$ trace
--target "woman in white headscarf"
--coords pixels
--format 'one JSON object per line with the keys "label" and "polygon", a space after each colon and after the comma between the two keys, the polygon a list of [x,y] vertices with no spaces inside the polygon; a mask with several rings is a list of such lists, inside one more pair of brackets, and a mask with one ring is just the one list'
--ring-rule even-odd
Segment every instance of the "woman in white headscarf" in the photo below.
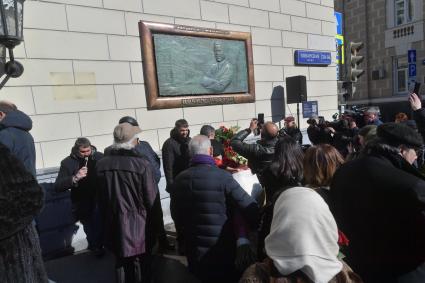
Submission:
{"label": "woman in white headscarf", "polygon": [[338,259],[338,232],[336,223],[327,205],[321,196],[312,189],[303,187],[292,187],[281,193],[275,204],[270,234],[265,241],[265,246],[268,257],[264,262],[255,264],[246,270],[240,282],[247,283],[267,283],[271,282],[278,283],[287,283],[291,282],[302,283],[346,283],[350,282],[357,283],[362,281],[348,266]]}

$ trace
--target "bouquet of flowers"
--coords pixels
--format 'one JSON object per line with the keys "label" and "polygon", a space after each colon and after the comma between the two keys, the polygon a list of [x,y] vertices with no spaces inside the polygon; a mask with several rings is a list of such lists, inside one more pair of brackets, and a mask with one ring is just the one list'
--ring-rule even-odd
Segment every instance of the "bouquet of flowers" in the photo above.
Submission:
{"label": "bouquet of flowers", "polygon": [[216,130],[215,135],[216,140],[222,143],[224,148],[224,154],[221,165],[226,168],[227,167],[237,168],[240,167],[246,167],[248,163],[248,160],[235,152],[230,145],[230,141],[232,137],[236,134],[239,129],[238,125],[227,128],[225,126],[221,126],[220,128]]}

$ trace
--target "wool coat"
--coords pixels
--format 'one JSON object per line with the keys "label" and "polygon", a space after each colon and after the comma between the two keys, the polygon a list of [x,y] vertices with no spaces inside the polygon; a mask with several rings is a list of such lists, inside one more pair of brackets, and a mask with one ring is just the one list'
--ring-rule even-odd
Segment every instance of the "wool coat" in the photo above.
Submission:
{"label": "wool coat", "polygon": [[97,163],[97,177],[99,184],[99,202],[104,221],[105,237],[105,246],[109,248],[116,256],[121,258],[130,257],[143,254],[148,251],[161,223],[159,218],[160,212],[158,188],[149,161],[135,150],[117,149],[111,149],[108,154]]}
{"label": "wool coat", "polygon": [[369,144],[362,156],[343,165],[337,170],[334,176],[329,196],[329,203],[340,230],[347,236],[350,241],[345,253],[347,262],[362,278],[366,282],[397,282],[401,278],[418,269],[416,273],[416,281],[411,279],[407,282],[425,282],[424,270],[421,265],[425,262],[425,185],[424,177],[392,148],[378,144]]}

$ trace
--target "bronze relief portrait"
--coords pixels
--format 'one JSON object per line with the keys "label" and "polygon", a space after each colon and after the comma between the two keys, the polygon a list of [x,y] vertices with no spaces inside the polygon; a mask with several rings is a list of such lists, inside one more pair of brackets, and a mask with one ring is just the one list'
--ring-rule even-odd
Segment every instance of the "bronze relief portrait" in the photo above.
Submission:
{"label": "bronze relief portrait", "polygon": [[251,38],[249,33],[227,31],[176,25],[140,22],[139,27],[141,36],[142,56],[148,109],[158,109],[236,103],[245,103],[255,101],[254,79],[253,72]]}

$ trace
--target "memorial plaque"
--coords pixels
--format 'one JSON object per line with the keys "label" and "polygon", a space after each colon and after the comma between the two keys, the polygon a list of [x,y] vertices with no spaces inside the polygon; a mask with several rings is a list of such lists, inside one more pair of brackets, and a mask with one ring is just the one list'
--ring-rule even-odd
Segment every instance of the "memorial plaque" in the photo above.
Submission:
{"label": "memorial plaque", "polygon": [[176,25],[140,22],[139,26],[141,38],[143,65],[148,109],[158,109],[223,104],[255,102],[255,98],[252,56],[251,37],[249,33],[237,32]]}

